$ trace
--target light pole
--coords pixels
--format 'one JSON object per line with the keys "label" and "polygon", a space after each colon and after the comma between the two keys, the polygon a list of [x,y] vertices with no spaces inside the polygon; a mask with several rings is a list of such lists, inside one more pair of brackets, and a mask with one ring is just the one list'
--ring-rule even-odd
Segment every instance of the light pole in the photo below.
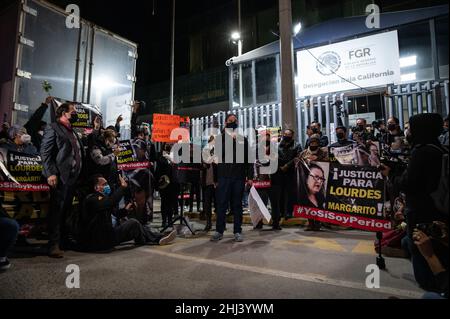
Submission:
{"label": "light pole", "polygon": [[[243,43],[240,32],[233,32],[231,35],[232,42],[238,45],[238,56],[241,56],[242,54],[243,47]],[[242,70],[242,64],[239,64],[239,107],[243,107],[243,89]]]}
{"label": "light pole", "polygon": [[[282,113],[282,122],[283,129],[292,129],[298,131],[297,120],[296,103],[294,85],[294,69],[293,65],[294,61],[293,45],[292,40],[292,15],[291,0],[279,0],[280,42],[281,77],[281,89],[282,97],[281,101]],[[294,32],[296,31],[300,32],[301,27],[297,26]],[[299,131],[297,136],[301,136]]]}
{"label": "light pole", "polygon": [[175,4],[176,6],[176,0],[173,0],[172,23],[171,47],[171,70],[170,91],[170,105],[171,115],[175,114],[174,113],[174,83],[175,71],[174,73],[175,67],[175,17],[176,9]]}

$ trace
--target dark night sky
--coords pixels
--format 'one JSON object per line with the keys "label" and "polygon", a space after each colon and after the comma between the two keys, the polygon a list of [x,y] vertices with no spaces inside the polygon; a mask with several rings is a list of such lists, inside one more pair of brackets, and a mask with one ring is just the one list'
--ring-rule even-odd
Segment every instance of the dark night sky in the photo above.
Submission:
{"label": "dark night sky", "polygon": [[[62,8],[71,3],[79,4],[81,12],[81,17],[139,44],[139,55],[137,71],[138,86],[169,80],[170,68],[171,25],[172,5],[172,0],[131,0],[125,1],[93,0],[50,0]],[[187,17],[191,17],[208,11],[211,7],[215,7],[236,2],[236,0],[178,0],[176,6],[178,27],[181,21],[185,21]],[[188,52],[176,52],[177,61],[182,60]],[[183,30],[177,29],[177,41]],[[155,9],[155,15],[152,14]]]}

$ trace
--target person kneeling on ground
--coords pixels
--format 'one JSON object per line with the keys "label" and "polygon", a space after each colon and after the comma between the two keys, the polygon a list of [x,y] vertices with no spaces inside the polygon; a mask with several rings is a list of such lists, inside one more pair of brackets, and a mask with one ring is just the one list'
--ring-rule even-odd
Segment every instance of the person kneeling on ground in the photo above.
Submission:
{"label": "person kneeling on ground", "polygon": [[[90,185],[92,193],[88,195],[83,205],[83,210],[81,224],[81,244],[82,248],[88,251],[100,251],[109,250],[122,243],[134,240],[136,245],[155,244],[164,245],[173,241],[176,237],[175,230],[166,236],[162,234],[152,232],[135,219],[128,219],[120,223],[113,224],[112,212],[114,207],[120,202],[128,185],[121,175],[119,176],[120,182],[120,187],[115,192],[111,194],[111,189],[104,177],[100,175],[96,175],[92,177]],[[134,203],[129,203],[114,216],[118,220],[122,220],[134,210]]]}

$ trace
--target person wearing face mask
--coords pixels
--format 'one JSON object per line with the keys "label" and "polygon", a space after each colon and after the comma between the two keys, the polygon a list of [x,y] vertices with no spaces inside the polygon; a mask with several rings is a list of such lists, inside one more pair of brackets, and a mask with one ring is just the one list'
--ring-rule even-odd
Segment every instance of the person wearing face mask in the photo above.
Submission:
{"label": "person wearing face mask", "polygon": [[83,166],[84,152],[80,138],[72,128],[72,123],[76,122],[78,118],[74,104],[68,103],[64,103],[56,109],[56,122],[47,126],[42,142],[41,149],[41,154],[43,166],[43,174],[47,179],[48,184],[51,188],[51,205],[48,217],[49,239],[49,257],[56,258],[62,258],[64,255],[62,249],[66,248],[68,241],[68,231],[65,226],[66,215],[72,207],[73,198],[77,187]]}
{"label": "person wearing face mask", "polygon": [[[409,247],[416,279],[419,284],[426,289],[427,284],[433,277],[432,273],[423,257],[413,245],[413,234],[418,224],[431,224],[437,221],[442,222],[448,222],[448,211],[446,216],[440,213],[431,195],[437,190],[441,178],[442,162],[445,154],[449,151],[442,147],[438,139],[442,131],[442,117],[438,114],[421,114],[413,116],[410,120],[410,128],[407,138],[408,142],[412,147],[411,157],[406,170],[401,176],[395,176],[392,170],[387,166],[382,165],[381,168],[383,175],[389,178],[390,183],[397,189],[406,194],[406,218],[408,227],[407,230],[408,236],[406,240],[407,246]],[[447,249],[447,263],[448,261],[448,246]]]}
{"label": "person wearing face mask", "polygon": [[[367,129],[367,120],[363,118],[357,119],[356,126],[352,131],[349,138],[354,141],[361,140],[361,143],[364,144],[368,141],[373,140],[375,140],[375,138]],[[358,135],[358,138],[355,136]]]}
{"label": "person wearing face mask", "polygon": [[320,136],[316,134],[312,135],[310,139],[310,143],[309,147],[300,153],[297,160],[296,159],[297,164],[299,160],[303,160],[307,163],[314,162],[320,162],[329,161],[329,156],[327,151],[326,148],[322,148],[320,144]]}
{"label": "person wearing face mask", "polygon": [[[329,144],[329,140],[327,136],[323,135],[321,128],[321,124],[318,122],[313,122],[310,126],[310,128],[313,136],[314,135],[319,135],[320,139],[320,147],[327,147]],[[306,150],[309,146],[311,137],[309,137],[306,142],[305,148]]]}
{"label": "person wearing face mask", "polygon": [[17,152],[24,153],[28,155],[38,155],[37,150],[31,142],[31,136],[28,134],[26,129],[17,125],[13,125],[8,131],[9,136],[9,140],[0,144],[0,148],[2,148],[11,151]]}
{"label": "person wearing face mask", "polygon": [[271,176],[272,184],[280,186],[280,211],[281,217],[288,219],[292,217],[295,203],[294,198],[295,192],[294,194],[295,177],[294,179],[295,166],[294,159],[299,155],[302,150],[301,145],[294,140],[295,132],[289,128],[283,131],[283,136],[278,148],[278,169],[276,173]]}
{"label": "person wearing face mask", "polygon": [[95,143],[89,150],[90,157],[88,161],[90,175],[96,173],[102,174],[113,188],[114,191],[118,185],[119,180],[118,178],[117,157],[120,152],[117,142],[116,133],[111,130],[105,130],[99,138],[97,138]]}
{"label": "person wearing face mask", "polygon": [[395,143],[398,138],[401,138],[405,136],[403,131],[401,130],[400,125],[399,119],[395,117],[391,117],[388,121],[387,123],[387,127],[388,133],[384,136],[386,140],[382,141],[390,147],[393,143]]}
{"label": "person wearing face mask", "polygon": [[336,132],[337,142],[331,145],[330,148],[336,148],[343,147],[356,144],[354,141],[348,139],[347,136],[347,128],[343,126],[339,126],[341,127],[337,127],[335,131]]}
{"label": "person wearing face mask", "polygon": [[[127,216],[133,215],[137,204],[130,202],[124,208],[117,211],[114,209],[124,197],[124,193],[129,184],[120,176],[120,187],[113,192],[111,187],[102,175],[96,174],[90,180],[90,186],[91,192],[84,201],[81,219],[81,225],[82,233],[80,243],[83,250],[88,251],[104,251],[109,250],[122,243],[130,241],[134,241],[136,245],[142,245],[149,244],[162,245],[170,243],[175,239],[176,235],[175,231],[167,235],[152,232],[137,220],[133,218],[127,218]],[[113,225],[113,216],[120,222]]]}
{"label": "person wearing face mask", "polygon": [[[211,239],[214,243],[223,239],[226,223],[226,212],[230,206],[234,217],[234,242],[243,242],[242,231],[243,208],[242,201],[246,183],[251,184],[253,164],[249,163],[248,144],[247,139],[242,136],[237,132],[238,124],[238,120],[237,116],[233,114],[229,114],[225,120],[226,126],[223,132],[216,138],[221,141],[221,158],[219,158],[217,169],[217,178],[218,184],[216,189],[217,207],[217,213],[216,232]],[[239,156],[243,155],[243,163],[239,163]],[[227,149],[227,145],[232,145],[231,149]]]}

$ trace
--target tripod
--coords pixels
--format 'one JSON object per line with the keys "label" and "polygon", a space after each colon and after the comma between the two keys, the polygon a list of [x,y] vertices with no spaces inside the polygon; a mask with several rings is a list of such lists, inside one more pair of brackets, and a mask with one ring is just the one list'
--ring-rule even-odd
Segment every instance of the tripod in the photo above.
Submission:
{"label": "tripod", "polygon": [[180,208],[179,216],[170,222],[168,224],[161,232],[165,232],[168,228],[172,227],[179,221],[181,226],[184,225],[188,228],[192,235],[195,235],[195,232],[191,227],[184,216],[184,193],[183,189],[186,184],[180,184],[180,201],[178,201]]}

